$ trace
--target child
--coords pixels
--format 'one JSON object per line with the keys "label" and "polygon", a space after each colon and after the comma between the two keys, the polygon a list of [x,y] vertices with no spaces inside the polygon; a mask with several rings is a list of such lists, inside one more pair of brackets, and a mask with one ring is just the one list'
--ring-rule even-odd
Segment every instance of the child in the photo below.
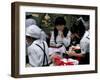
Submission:
{"label": "child", "polygon": [[56,54],[56,53],[62,56],[63,53],[65,53],[66,49],[70,44],[70,32],[67,28],[66,26],[65,28],[66,23],[65,19],[62,17],[57,17],[55,20],[55,24],[54,22],[55,25],[54,30],[51,34],[50,43],[50,49],[49,47],[50,54]]}
{"label": "child", "polygon": [[44,32],[37,26],[36,25],[32,25],[26,28],[26,41],[28,45],[27,48],[27,52],[29,59],[29,64],[33,67],[34,67],[49,66],[50,60],[49,56],[49,52],[47,44],[43,39],[44,38],[41,39],[42,36],[44,36]]}
{"label": "child", "polygon": [[[78,24],[74,26],[73,26],[75,28],[71,30],[72,35],[74,35],[74,37],[73,38],[77,38],[78,39],[77,41],[78,41],[78,44],[79,44],[81,51],[80,53],[77,53],[73,49],[69,51],[68,54],[69,56],[74,56],[74,57],[77,57],[80,58],[80,64],[89,64],[89,50],[90,48],[89,48],[89,45],[90,45],[90,38],[89,38],[90,33],[89,33],[89,25],[86,25],[85,21],[83,19],[82,17],[78,19],[77,23],[78,22]],[[73,47],[75,49],[75,46],[74,47],[73,46],[71,48]],[[74,30],[74,29],[76,29]]]}

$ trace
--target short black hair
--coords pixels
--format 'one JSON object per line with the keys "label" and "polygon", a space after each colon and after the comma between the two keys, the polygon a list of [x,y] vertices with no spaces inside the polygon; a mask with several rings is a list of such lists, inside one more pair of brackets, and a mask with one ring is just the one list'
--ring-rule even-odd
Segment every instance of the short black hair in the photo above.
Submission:
{"label": "short black hair", "polygon": [[66,25],[66,22],[64,18],[62,17],[57,17],[55,20],[54,24],[56,25],[54,26],[61,25]]}
{"label": "short black hair", "polygon": [[80,20],[81,21],[76,21],[74,24],[73,22],[73,26],[71,28],[71,32],[72,34],[76,33],[82,38],[85,32],[85,26],[84,26],[82,21]]}

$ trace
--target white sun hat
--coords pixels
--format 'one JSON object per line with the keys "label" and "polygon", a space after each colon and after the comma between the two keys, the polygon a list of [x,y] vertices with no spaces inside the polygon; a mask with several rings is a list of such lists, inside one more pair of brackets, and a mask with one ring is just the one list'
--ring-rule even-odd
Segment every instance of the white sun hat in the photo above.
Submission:
{"label": "white sun hat", "polygon": [[46,37],[46,35],[44,31],[41,31],[43,30],[36,25],[32,25],[26,28],[26,36],[28,36],[38,39],[43,39],[43,41]]}

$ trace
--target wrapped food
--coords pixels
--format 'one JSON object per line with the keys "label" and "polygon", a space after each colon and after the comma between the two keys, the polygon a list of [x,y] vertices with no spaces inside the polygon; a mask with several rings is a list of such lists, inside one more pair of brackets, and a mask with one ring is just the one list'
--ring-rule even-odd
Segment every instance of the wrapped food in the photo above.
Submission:
{"label": "wrapped food", "polygon": [[54,65],[60,66],[65,64],[63,63],[65,62],[61,61],[61,57],[59,55],[55,55],[54,57],[53,55],[53,61]]}
{"label": "wrapped food", "polygon": [[70,59],[63,58],[59,57],[61,56],[56,55],[53,57],[53,61],[54,65],[58,66],[62,66],[73,65],[78,65],[80,63],[78,62],[80,61],[76,60],[69,58]]}

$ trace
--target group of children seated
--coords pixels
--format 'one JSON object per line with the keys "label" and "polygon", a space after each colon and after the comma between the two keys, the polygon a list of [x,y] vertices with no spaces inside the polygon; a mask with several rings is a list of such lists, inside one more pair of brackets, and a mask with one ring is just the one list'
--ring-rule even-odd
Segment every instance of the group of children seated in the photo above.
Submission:
{"label": "group of children seated", "polygon": [[[74,25],[69,29],[65,26],[66,24],[66,20],[62,17],[58,17],[55,19],[54,26],[55,26],[53,31],[51,31],[51,33],[49,45],[48,45],[46,41],[48,37],[44,31],[38,26],[37,27],[36,23],[31,24],[26,27],[26,54],[29,61],[28,64],[33,67],[49,66],[53,65],[54,66],[71,65],[85,64],[89,64],[89,56],[90,50],[89,52],[90,41],[89,24],[89,18],[87,21],[83,20],[83,18],[82,17],[78,18],[76,22],[72,24]],[[29,24],[31,20],[27,19],[26,22],[30,21],[29,22]]]}

